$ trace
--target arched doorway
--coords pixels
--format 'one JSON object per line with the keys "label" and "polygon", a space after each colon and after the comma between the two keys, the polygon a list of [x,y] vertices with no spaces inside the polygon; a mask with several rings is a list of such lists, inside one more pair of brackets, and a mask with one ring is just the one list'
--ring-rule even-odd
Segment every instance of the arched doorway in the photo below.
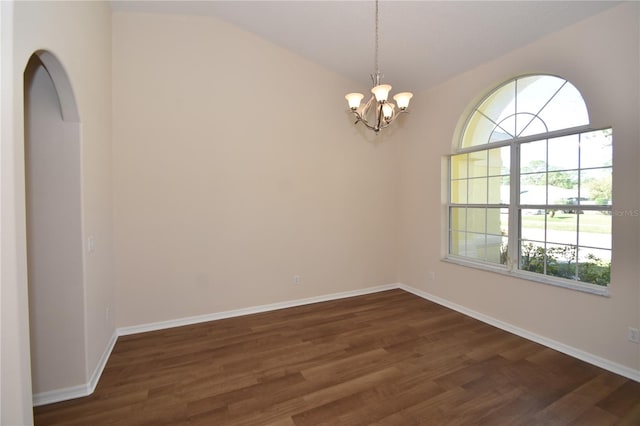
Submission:
{"label": "arched doorway", "polygon": [[57,58],[49,52],[42,51],[32,54],[24,73],[25,127],[25,171],[28,279],[32,383],[35,404],[44,403],[86,382],[83,251],[81,220],[81,155],[79,114],[69,79]]}

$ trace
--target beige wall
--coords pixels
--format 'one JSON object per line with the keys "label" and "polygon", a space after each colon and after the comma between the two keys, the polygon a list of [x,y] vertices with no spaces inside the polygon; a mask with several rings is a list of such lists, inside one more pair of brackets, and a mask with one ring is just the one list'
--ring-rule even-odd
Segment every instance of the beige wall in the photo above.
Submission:
{"label": "beige wall", "polygon": [[[402,125],[376,138],[351,124],[342,96],[350,90],[366,91],[302,58],[212,18],[116,13],[112,18],[107,3],[4,2],[0,3],[1,39],[2,140],[0,169],[2,173],[2,409],[0,424],[29,424],[31,417],[25,230],[22,72],[32,52],[49,48],[63,63],[75,90],[82,125],[82,240],[95,236],[96,252],[84,257],[87,379],[104,351],[115,326],[106,314],[117,306],[117,325],[129,326],[361,288],[400,281],[466,307],[635,369],[640,369],[640,347],[626,341],[626,326],[640,324],[639,217],[614,217],[614,265],[610,299],[455,266],[441,261],[441,157],[451,152],[453,133],[463,111],[479,96],[502,81],[522,73],[547,72],[565,76],[581,90],[589,104],[594,127],[614,126],[614,209],[621,211],[638,209],[639,71],[639,4],[625,4],[477,68],[414,98],[411,115]],[[292,283],[293,274],[303,277],[300,286]]]}
{"label": "beige wall", "polygon": [[31,399],[26,262],[23,95],[23,72],[31,53],[44,48],[54,54],[64,66],[74,90],[81,121],[82,213],[82,232],[84,242],[88,235],[94,235],[97,246],[93,254],[84,256],[84,320],[86,372],[82,385],[90,379],[114,331],[113,321],[106,318],[106,310],[114,307],[114,292],[112,275],[111,168],[111,41],[110,34],[111,16],[108,2],[6,2],[1,3],[2,17],[2,144],[1,148],[2,172],[2,408],[0,424],[29,424],[31,420]]}
{"label": "beige wall", "polygon": [[[640,114],[638,100],[640,4],[633,2],[615,8],[467,72],[428,92],[418,94],[414,108],[420,111],[421,120],[407,128],[410,136],[400,142],[400,183],[401,213],[398,218],[400,226],[399,281],[472,310],[636,370],[640,369],[640,346],[627,341],[627,326],[640,326],[640,255],[639,178],[638,167],[640,163],[638,118]],[[593,128],[612,126],[614,134],[614,210],[629,215],[613,217],[613,259],[611,297],[596,296],[442,262],[441,231],[446,213],[440,202],[442,194],[441,161],[452,149],[454,132],[464,111],[491,88],[517,75],[537,72],[555,74],[569,79],[582,93],[589,107]],[[429,272],[435,272],[435,280],[430,279]]]}
{"label": "beige wall", "polygon": [[[383,134],[376,138],[352,124],[343,95],[359,87],[304,59],[248,33],[213,18],[153,14],[115,13],[113,17],[113,93],[115,224],[118,325],[126,327],[393,283],[396,277],[396,147]],[[293,285],[293,275],[301,275],[302,284]]]}

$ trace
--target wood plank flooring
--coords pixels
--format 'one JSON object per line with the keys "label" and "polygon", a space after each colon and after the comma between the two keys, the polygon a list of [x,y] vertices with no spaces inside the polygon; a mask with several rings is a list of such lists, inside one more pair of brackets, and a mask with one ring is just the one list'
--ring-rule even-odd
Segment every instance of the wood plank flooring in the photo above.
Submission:
{"label": "wood plank flooring", "polygon": [[640,384],[493,327],[398,289],[374,294],[119,338],[93,396],[34,408],[36,425],[353,425],[610,425],[617,424],[640,425]]}

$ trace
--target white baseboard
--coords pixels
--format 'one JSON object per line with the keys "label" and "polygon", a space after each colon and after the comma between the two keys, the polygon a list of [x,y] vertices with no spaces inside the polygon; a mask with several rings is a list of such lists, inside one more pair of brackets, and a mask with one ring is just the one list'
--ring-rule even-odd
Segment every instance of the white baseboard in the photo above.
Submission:
{"label": "white baseboard", "polygon": [[33,395],[33,406],[39,406],[87,396],[93,393],[119,336],[164,329],[181,326],[263,312],[292,307],[374,293],[398,288],[398,283],[379,286],[300,299],[221,312],[172,320],[127,327],[118,328],[113,334],[88,383],[71,387],[38,393]]}
{"label": "white baseboard", "polygon": [[87,396],[93,393],[96,387],[100,377],[104,369],[118,337],[116,332],[114,332],[93,373],[88,383],[71,387],[38,393],[33,395],[32,401],[34,406],[39,406],[63,401]]}
{"label": "white baseboard", "polygon": [[522,337],[635,381],[640,382],[640,370],[636,370],[548,338],[536,334],[423,291],[401,283],[391,284],[294,300],[215,313],[126,327],[118,328],[110,340],[107,347],[87,384],[45,392],[33,395],[33,405],[38,406],[86,396],[93,393],[114,347],[118,336],[121,336],[182,326],[258,313],[357,296],[395,289],[401,289],[408,292],[466,315],[488,324]]}
{"label": "white baseboard", "polygon": [[68,400],[83,397],[89,395],[88,388],[88,384],[76,386],[33,394],[33,405],[34,407]]}
{"label": "white baseboard", "polygon": [[107,346],[100,359],[87,385],[88,389],[88,395],[94,392],[100,378],[115,345],[118,337],[117,331],[114,331]]}
{"label": "white baseboard", "polygon": [[318,296],[307,298],[250,307],[178,319],[158,322],[126,327],[118,328],[117,333],[121,336],[159,330],[211,321],[271,311],[281,309],[334,300],[379,292],[399,288],[399,284],[390,284]]}
{"label": "white baseboard", "polygon": [[397,287],[418,296],[451,309],[488,324],[524,338],[530,340],[578,359],[638,382],[640,382],[640,371],[614,362],[554,340],[531,332],[513,325],[475,311],[423,291],[404,284],[398,284]]}

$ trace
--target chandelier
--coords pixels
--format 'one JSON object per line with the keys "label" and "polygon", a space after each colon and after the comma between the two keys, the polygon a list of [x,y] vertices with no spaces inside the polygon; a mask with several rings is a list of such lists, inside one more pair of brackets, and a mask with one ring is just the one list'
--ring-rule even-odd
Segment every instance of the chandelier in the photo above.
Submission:
{"label": "chandelier", "polygon": [[355,124],[361,122],[368,128],[377,133],[382,129],[389,126],[399,114],[407,112],[409,102],[413,95],[411,92],[404,92],[396,94],[393,98],[396,102],[395,104],[387,99],[391,90],[392,86],[387,84],[381,84],[381,80],[382,76],[379,71],[378,57],[379,31],[379,23],[378,0],[375,1],[375,73],[371,75],[373,87],[371,90],[372,95],[362,107],[361,102],[364,97],[362,93],[350,93],[345,96],[351,111],[356,118]]}

